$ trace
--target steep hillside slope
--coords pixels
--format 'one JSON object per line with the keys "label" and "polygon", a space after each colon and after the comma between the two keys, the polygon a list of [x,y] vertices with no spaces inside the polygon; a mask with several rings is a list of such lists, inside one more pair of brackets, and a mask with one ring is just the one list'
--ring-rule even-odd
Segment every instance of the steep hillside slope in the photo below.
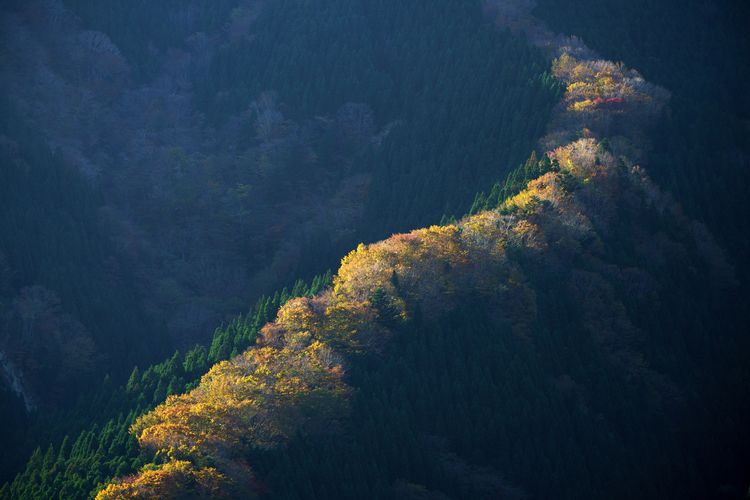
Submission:
{"label": "steep hillside slope", "polygon": [[[272,494],[294,498],[295,487],[282,487],[271,471],[285,468],[265,461],[257,480],[242,462],[255,454],[247,446],[272,449],[299,433],[334,448],[322,455],[331,474],[344,452],[336,440],[355,439],[357,463],[374,463],[362,471],[373,498],[428,489],[480,498],[488,491],[545,496],[561,490],[566,497],[611,497],[623,489],[646,498],[704,490],[706,458],[721,451],[698,442],[720,432],[745,437],[740,427],[710,428],[713,383],[701,380],[710,333],[702,328],[700,302],[719,309],[723,295],[736,286],[718,247],[711,243],[703,226],[684,217],[669,196],[657,189],[641,169],[612,154],[607,143],[584,138],[549,153],[549,170],[495,211],[482,212],[453,225],[422,229],[357,249],[344,259],[331,289],[318,296],[295,299],[282,307],[275,322],[263,327],[256,346],[228,362],[214,366],[190,394],[170,397],[165,404],[140,418],[131,430],[143,447],[156,455],[154,470],[169,474],[183,463],[212,464],[232,484],[270,483]],[[189,488],[192,480],[172,477],[172,486],[159,486],[148,471],[137,477],[108,487],[98,498],[128,498],[140,491],[167,492],[178,485]],[[335,475],[315,478],[313,492],[342,492],[347,478]],[[372,402],[361,395],[346,403],[344,381],[371,393]],[[358,425],[386,426],[375,442],[358,431]],[[368,362],[366,353],[386,353],[387,367],[362,369],[380,358]],[[402,435],[408,445],[391,457],[392,437]],[[716,342],[710,353],[733,358],[724,342]],[[316,477],[317,466],[305,463],[303,477]],[[491,487],[475,477],[480,470],[491,477]],[[303,441],[296,444],[299,453],[314,453]],[[416,465],[425,459],[433,463],[434,472]],[[496,354],[491,358],[477,350],[480,344]],[[683,281],[677,293],[673,281]]]}
{"label": "steep hillside slope", "polygon": [[[133,375],[125,387],[104,386],[65,418],[86,429],[71,448],[67,438],[60,449],[37,450],[24,473],[0,490],[2,498],[54,496],[112,498],[229,498],[239,496],[281,498],[586,498],[741,497],[748,482],[742,469],[750,437],[742,422],[750,407],[747,393],[750,377],[741,288],[734,266],[711,232],[654,183],[641,165],[650,158],[648,136],[669,111],[670,93],[623,65],[600,59],[576,37],[554,36],[529,15],[530,2],[483,2],[486,16],[520,34],[522,27],[550,58],[555,79],[566,89],[554,108],[536,152],[503,182],[476,195],[467,217],[401,234],[351,250],[330,282],[324,277],[258,303],[248,316],[216,331],[211,349],[200,348]],[[398,164],[399,124],[376,151],[353,161],[353,167]],[[99,410],[101,428],[80,416],[93,407]],[[270,100],[267,113],[272,120],[278,110]],[[238,96],[222,93],[228,104]]]}

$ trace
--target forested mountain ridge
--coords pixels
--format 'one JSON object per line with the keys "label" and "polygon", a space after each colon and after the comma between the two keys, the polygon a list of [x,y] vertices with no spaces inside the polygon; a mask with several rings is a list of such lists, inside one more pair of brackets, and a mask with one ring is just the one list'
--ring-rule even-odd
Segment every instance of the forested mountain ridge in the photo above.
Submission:
{"label": "forested mountain ridge", "polygon": [[[750,10],[746,3],[726,1],[677,3],[638,1],[624,6],[618,2],[549,2],[541,0],[533,12],[556,32],[575,33],[607,59],[625,62],[641,71],[648,80],[669,88],[673,93],[669,111],[650,135],[648,160],[653,179],[680,200],[687,214],[704,221],[734,257],[741,280],[747,280],[748,227],[744,222],[750,213],[743,186],[747,185],[747,150],[750,139],[747,125],[750,114],[747,94],[738,89],[747,78],[750,41],[742,28],[750,22]],[[526,25],[528,33],[535,33],[534,29]]]}
{"label": "forested mountain ridge", "polygon": [[[17,278],[3,302],[8,319],[3,334],[9,338],[20,333],[23,303],[9,307],[22,289],[50,299],[47,309],[35,313],[46,320],[27,324],[46,339],[63,332],[85,349],[74,351],[56,341],[68,355],[35,349],[30,363],[8,364],[6,373],[36,383],[47,410],[70,411],[74,399],[49,394],[45,383],[71,354],[78,354],[78,373],[88,357],[116,359],[117,363],[94,363],[94,380],[109,370],[115,384],[122,382],[137,358],[148,367],[154,360],[146,356],[124,357],[113,333],[128,335],[134,350],[147,349],[156,360],[170,352],[164,325],[173,346],[184,352],[198,343],[209,344],[214,326],[233,317],[262,293],[286,282],[292,288],[295,274],[311,278],[339,260],[357,240],[385,220],[375,211],[365,214],[367,200],[389,199],[403,216],[398,224],[403,230],[417,224],[410,217],[437,222],[444,213],[464,213],[477,189],[494,181],[497,160],[507,168],[519,163],[540,135],[559,89],[541,55],[513,38],[484,26],[478,5],[447,2],[451,16],[437,16],[425,5],[413,4],[394,30],[389,24],[401,14],[393,5],[356,6],[374,27],[368,39],[371,64],[339,44],[362,26],[329,26],[330,34],[312,55],[295,49],[263,60],[305,61],[312,57],[337,57],[323,64],[325,81],[315,83],[315,100],[335,98],[308,109],[297,89],[268,90],[279,82],[302,82],[299,72],[286,75],[276,67],[266,67],[251,92],[242,86],[254,80],[208,81],[223,71],[219,59],[242,57],[250,42],[277,50],[285,44],[268,44],[278,33],[265,31],[271,19],[279,20],[280,4],[200,5],[172,3],[146,4],[135,10],[123,3],[39,1],[2,4],[2,91],[11,103],[7,116],[17,116],[25,123],[24,136],[42,135],[69,168],[77,169],[99,198],[85,209],[87,218],[105,228],[91,259],[69,258],[89,268],[53,287],[30,275],[19,275],[21,248],[5,248],[9,273]],[[91,270],[101,270],[110,287],[126,285],[133,310],[80,317],[74,313],[102,299],[119,308],[126,300],[110,301],[108,292],[93,292],[98,298],[73,305],[69,288]],[[439,132],[439,147],[420,153],[423,159],[393,197],[389,177],[404,173],[400,167],[389,173],[389,158],[410,166],[410,143]],[[321,13],[315,4],[288,5],[286,14],[296,13],[297,35],[316,36],[305,23]],[[364,87],[381,88],[387,78],[401,91],[380,95],[374,103],[354,102]],[[464,156],[459,145],[475,137],[486,154],[480,162]],[[332,2],[321,11],[325,19],[344,19],[348,3]],[[442,90],[430,89],[437,79],[424,80],[426,67],[443,69]],[[500,101],[489,114],[472,103],[489,97]],[[467,86],[462,79],[471,74],[496,84]],[[9,420],[25,420],[20,406],[8,404]],[[62,313],[73,313],[68,330],[57,328]],[[337,60],[359,62],[347,77]],[[498,125],[523,115],[525,128]],[[38,244],[34,262],[43,261],[48,244]],[[12,157],[17,143],[9,133],[4,146]],[[240,102],[230,110],[216,103],[230,97]],[[509,148],[485,148],[487,141],[509,142]],[[84,331],[112,333],[89,342]],[[6,361],[23,350],[11,342]],[[459,161],[467,166],[459,180],[453,177]],[[440,107],[440,120],[420,119]],[[458,53],[444,61],[442,51],[449,46]],[[418,46],[417,39],[427,42],[427,50],[402,50]],[[376,159],[368,149],[379,147],[387,152]],[[389,227],[379,229],[374,239],[389,235]],[[464,89],[461,94],[445,86],[446,81]],[[411,29],[424,16],[423,32]],[[42,423],[34,431],[52,436]],[[411,93],[422,90],[422,98],[410,101]],[[381,42],[399,51],[381,51]],[[117,327],[101,327],[117,317]],[[62,298],[62,310],[56,309],[55,297]],[[242,63],[230,66],[239,75]],[[435,175],[441,188],[428,182]],[[486,57],[494,64],[478,65]]]}
{"label": "forested mountain ridge", "polygon": [[[76,319],[91,332],[127,330],[133,344],[145,346],[152,336],[160,339],[149,364],[175,348],[183,352],[210,341],[215,326],[232,320],[246,305],[286,284],[291,289],[299,275],[309,280],[333,265],[359,240],[375,241],[399,226],[402,230],[468,210],[475,191],[494,182],[497,161],[507,169],[520,163],[541,133],[559,89],[541,55],[504,33],[483,26],[479,6],[448,1],[451,16],[437,16],[424,5],[412,4],[399,15],[392,5],[350,7],[338,1],[323,5],[283,3],[200,6],[166,2],[135,9],[119,1],[104,9],[99,2],[7,2],[2,9],[2,89],[16,115],[32,130],[40,131],[65,164],[77,170],[100,196],[87,215],[105,228],[105,253],[84,264],[93,269],[103,269],[114,286],[125,272],[135,312],[125,314],[116,327],[101,329],[107,320],[90,316]],[[29,275],[18,276],[20,249],[4,248],[10,270],[16,274],[15,291],[40,285],[62,300],[64,313],[73,313],[69,297],[74,278],[54,287]],[[138,356],[126,362],[119,343],[93,336],[92,352],[122,361],[122,366],[109,366],[112,376],[122,380]],[[338,25],[351,13],[371,28],[354,51],[343,42],[354,38],[361,25]],[[411,145],[431,136],[440,137],[416,164],[410,160]],[[323,80],[303,77],[294,64],[307,64],[314,59]],[[280,34],[267,29],[282,17],[298,27]],[[470,159],[459,146],[474,140],[484,158]],[[499,127],[512,116],[525,116],[524,127]],[[328,34],[322,37],[308,21],[318,15]],[[379,45],[385,35],[399,38],[389,51]],[[441,78],[424,79],[429,66],[443,70]],[[471,73],[486,84],[469,86],[462,79]],[[258,66],[259,62],[286,61],[288,67]],[[396,216],[382,218],[385,198]],[[493,100],[490,113],[472,103]],[[509,143],[509,148],[486,148],[489,142]],[[409,27],[423,16],[423,32]],[[403,50],[424,39],[427,48]],[[377,89],[381,94],[364,96],[361,89]],[[466,165],[460,179],[455,178],[458,163]],[[18,149],[12,139],[4,142],[10,152]],[[296,33],[282,44],[275,36]],[[440,109],[440,119],[423,119]],[[395,28],[390,22],[408,11]],[[6,335],[21,327],[13,323]],[[401,192],[389,192],[397,183]]]}
{"label": "forested mountain ridge", "polygon": [[[295,299],[281,308],[276,321],[261,330],[257,348],[212,369],[197,389],[185,396],[173,397],[130,428],[142,445],[166,461],[155,470],[176,471],[186,459],[195,465],[209,456],[223,456],[221,468],[237,481],[246,483],[249,471],[232,467],[228,457],[244,455],[237,433],[252,437],[250,441],[263,448],[288,440],[290,423],[314,434],[321,424],[304,399],[319,391],[313,401],[327,401],[325,418],[342,417],[347,413],[332,403],[343,389],[339,378],[348,353],[384,351],[392,334],[409,335],[427,321],[468,301],[484,303],[496,325],[504,325],[511,342],[529,345],[533,351],[547,352],[556,335],[544,328],[558,326],[536,305],[538,289],[530,288],[527,273],[536,281],[549,281],[552,274],[566,284],[576,306],[582,331],[587,331],[602,363],[630,385],[631,397],[644,398],[644,412],[661,423],[648,426],[653,433],[660,424],[677,431],[691,391],[687,378],[679,384],[664,372],[680,373],[677,367],[695,355],[696,344],[666,363],[651,325],[649,335],[638,327],[633,311],[657,300],[662,278],[675,272],[663,269],[668,260],[684,264],[697,258],[706,262],[705,277],[713,283],[712,303],[737,285],[730,267],[702,225],[684,217],[675,202],[622,154],[614,154],[609,140],[580,139],[546,153],[541,161],[531,158],[524,168],[541,173],[522,192],[503,201],[496,210],[471,216],[457,224],[414,231],[366,247],[362,245],[343,260],[332,289],[317,297]],[[570,84],[553,126],[558,130],[545,143],[574,135],[591,134],[592,123],[632,135],[634,123],[643,123],[643,112],[655,117],[669,94],[645,83],[639,75],[604,61],[577,63],[563,45],[554,66],[560,78]],[[152,488],[161,491],[149,473],[108,487],[98,498],[126,498]],[[577,386],[570,373],[556,373],[555,386],[564,393]],[[638,153],[626,138],[617,134],[614,142],[631,153]],[[315,374],[335,377],[336,384],[316,382]],[[643,343],[654,349],[655,359],[646,360]],[[401,494],[424,486],[401,485]],[[614,253],[611,244],[619,243],[622,256]],[[280,374],[271,385],[264,377]],[[506,491],[518,492],[508,484],[502,486]],[[665,313],[652,305],[650,313]],[[680,444],[661,441],[670,448]],[[172,481],[186,481],[171,474]]]}
{"label": "forested mountain ridge", "polygon": [[[4,88],[19,113],[43,126],[53,146],[60,146],[65,158],[105,191],[109,220],[121,249],[134,259],[149,310],[167,323],[175,345],[183,350],[210,340],[212,327],[235,316],[248,303],[302,276],[308,279],[335,264],[358,240],[375,241],[399,230],[437,222],[444,213],[459,216],[467,210],[475,191],[492,186],[498,164],[507,171],[521,163],[542,133],[558,89],[542,56],[508,35],[483,25],[478,4],[450,1],[444,7],[409,4],[396,11],[393,5],[289,2],[203,7],[166,2],[136,10],[147,22],[128,21],[128,6],[116,1],[110,10],[94,2],[53,2],[10,4],[5,13],[5,45],[12,56],[4,67]],[[436,140],[412,162],[410,148],[431,137]],[[381,156],[360,155],[373,142],[383,144]],[[144,33],[142,37],[124,36],[122,23]],[[471,143],[482,154],[475,159],[460,148]],[[495,142],[509,144],[508,148],[486,147]],[[151,23],[162,18],[164,29]],[[388,132],[396,137],[381,143]],[[279,30],[280,18],[289,26]],[[382,209],[394,214],[384,219]]]}
{"label": "forested mountain ridge", "polygon": [[[139,475],[119,480],[99,495],[232,494],[240,487],[284,498],[323,496],[429,498],[539,495],[612,497],[625,490],[646,497],[709,492],[718,476],[708,465],[728,461],[725,444],[732,435],[734,458],[747,438],[735,421],[745,407],[746,370],[727,378],[711,366],[718,358],[732,367],[742,365],[732,303],[736,283],[731,266],[704,227],[682,215],[680,207],[634,164],[645,143],[633,115],[656,116],[667,95],[620,65],[590,59],[562,46],[552,68],[568,90],[553,114],[554,121],[539,151],[488,196],[477,195],[470,217],[458,223],[415,231],[355,250],[344,260],[331,290],[320,295],[299,285],[292,294],[307,296],[288,303],[260,333],[258,346],[238,356],[282,301],[279,297],[256,306],[254,314],[217,332],[210,353],[199,349],[133,377],[109,402],[141,401],[129,415],[83,434],[72,449],[36,453],[25,474],[2,490],[5,495],[57,494],[61,487],[80,496],[107,477],[126,474],[149,462]],[[148,402],[158,403],[207,370],[210,363],[231,357],[235,360],[216,365],[195,389],[137,418]],[[354,397],[345,397],[347,386],[357,388]],[[714,331],[726,331],[726,338],[713,338]]]}

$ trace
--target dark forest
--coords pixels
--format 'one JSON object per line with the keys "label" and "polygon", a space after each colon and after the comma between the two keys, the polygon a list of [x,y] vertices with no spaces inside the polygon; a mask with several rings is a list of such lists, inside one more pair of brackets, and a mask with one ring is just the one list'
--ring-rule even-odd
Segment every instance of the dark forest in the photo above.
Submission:
{"label": "dark forest", "polygon": [[297,499],[749,498],[750,492],[750,340],[748,333],[750,123],[749,6],[731,1],[372,0],[160,0],[8,0],[0,10],[0,499],[268,498]]}

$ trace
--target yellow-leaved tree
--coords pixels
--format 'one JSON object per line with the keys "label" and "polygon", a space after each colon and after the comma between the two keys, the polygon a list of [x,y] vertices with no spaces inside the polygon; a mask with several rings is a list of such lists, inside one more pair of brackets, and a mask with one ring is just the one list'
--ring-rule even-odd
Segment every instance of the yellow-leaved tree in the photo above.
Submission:
{"label": "yellow-leaved tree", "polygon": [[[100,493],[98,498],[138,498],[147,494],[146,498],[181,498],[197,488],[211,495],[199,498],[233,498],[238,490],[252,491],[253,474],[244,462],[243,455],[252,446],[270,447],[283,442],[299,429],[320,433],[333,419],[345,415],[348,408],[341,359],[327,346],[316,340],[309,333],[299,332],[283,348],[265,347],[252,348],[229,361],[218,363],[202,379],[200,385],[188,394],[169,397],[165,403],[139,418],[131,428],[141,446],[155,454],[157,463],[163,461],[162,465],[146,467],[136,476],[113,483]],[[208,456],[217,469],[198,467]]]}

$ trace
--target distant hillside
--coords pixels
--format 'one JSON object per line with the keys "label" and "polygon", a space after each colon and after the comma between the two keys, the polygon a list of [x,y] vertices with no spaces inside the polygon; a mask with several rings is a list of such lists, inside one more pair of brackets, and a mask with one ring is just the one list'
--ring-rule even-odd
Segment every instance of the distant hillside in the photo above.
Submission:
{"label": "distant hillside", "polygon": [[211,342],[211,332],[263,295],[326,272],[358,241],[371,241],[467,212],[476,192],[490,188],[497,178],[522,163],[541,135],[560,90],[540,52],[485,23],[478,3],[452,0],[429,4],[353,4],[349,2],[164,2],[152,3],[108,2],[40,0],[8,3],[0,10],[1,42],[5,56],[0,64],[0,87],[23,119],[61,151],[65,162],[102,191],[106,208],[101,210],[121,251],[130,256],[146,309],[167,326],[174,347],[183,351]]}
{"label": "distant hillside", "polygon": [[[239,241],[255,238],[248,210],[274,209],[300,218],[264,233],[280,244],[292,227],[303,228],[276,250],[270,270],[305,276],[331,260],[337,250],[353,240],[362,242],[342,259],[339,270],[259,300],[248,313],[215,330],[213,342],[133,373],[121,387],[107,378],[98,389],[81,395],[76,407],[38,420],[26,443],[40,443],[24,471],[0,490],[0,498],[381,498],[386,499],[695,497],[742,498],[748,484],[746,451],[750,436],[742,424],[750,408],[743,263],[736,261],[741,242],[695,206],[682,207],[677,192],[662,190],[643,167],[665,159],[652,141],[673,128],[682,100],[625,65],[604,60],[575,36],[556,35],[531,14],[535,2],[445,2],[444,9],[418,2],[406,5],[279,1],[237,6],[221,34],[196,11],[207,31],[193,38],[184,86],[162,99],[190,98],[206,113],[195,137],[214,138],[214,157],[161,143],[176,173],[160,180],[164,198],[144,198],[138,209],[150,214],[134,233],[135,248],[147,249],[148,233],[168,219],[176,225],[158,274],[160,295],[180,303],[181,276],[194,266],[205,280],[193,299],[197,305],[224,292],[217,253],[197,261],[195,242],[209,233],[218,243],[225,231],[220,225],[203,234],[207,221],[239,229]],[[210,209],[213,181],[226,189],[237,217],[218,211],[204,221],[198,215]],[[224,147],[247,148],[216,178]],[[189,10],[168,10],[161,14],[190,29]],[[140,41],[132,51],[158,60],[159,51]],[[180,195],[178,210],[195,216],[160,218]],[[330,175],[323,194],[313,194],[315,174]],[[319,218],[306,218],[305,209],[324,199]],[[675,156],[671,161],[674,177],[691,168]],[[178,240],[189,221],[201,238]],[[145,141],[172,136],[177,120]],[[277,186],[284,192],[254,194],[258,186]],[[283,31],[282,12],[296,30]],[[307,70],[323,74],[314,81],[305,80]],[[442,44],[453,33],[456,48]],[[458,79],[462,67],[477,70]],[[130,163],[133,173],[149,163]],[[200,68],[189,61],[203,53]],[[341,103],[335,118],[325,112]],[[209,195],[198,190],[208,178]]]}
{"label": "distant hillside", "polygon": [[0,104],[0,382],[2,429],[3,452],[0,456],[0,471],[14,470],[23,464],[37,444],[26,442],[24,434],[30,423],[29,412],[36,416],[76,400],[81,392],[92,389],[91,378],[99,381],[107,371],[122,380],[136,362],[157,362],[170,352],[166,329],[145,312],[133,275],[129,274],[131,263],[111,243],[111,233],[100,215],[103,202],[101,192],[86,185],[77,171],[66,166],[59,149],[53,152],[3,99]]}

